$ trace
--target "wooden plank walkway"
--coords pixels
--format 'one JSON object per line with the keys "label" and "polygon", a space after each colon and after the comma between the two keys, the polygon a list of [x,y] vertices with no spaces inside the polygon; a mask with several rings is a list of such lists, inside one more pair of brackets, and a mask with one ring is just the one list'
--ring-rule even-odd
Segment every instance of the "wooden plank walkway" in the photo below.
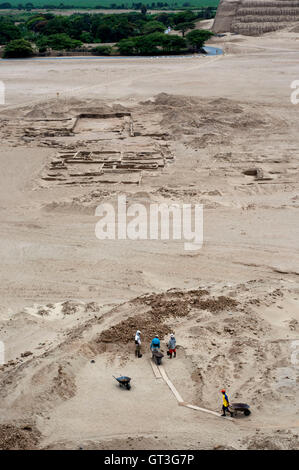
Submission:
{"label": "wooden plank walkway", "polygon": [[156,379],[161,379],[162,377],[162,376],[158,367],[154,362],[152,359],[149,359],[154,374]]}
{"label": "wooden plank walkway", "polygon": [[169,387],[172,392],[176,398],[179,404],[184,402],[183,398],[181,396],[173,384],[168,377],[163,366],[161,365],[159,366],[157,366],[162,376],[162,377]]}
{"label": "wooden plank walkway", "polygon": [[[170,389],[175,397],[177,401],[179,406],[183,406],[194,410],[199,411],[210,414],[217,417],[221,417],[221,414],[214,411],[210,410],[190,404],[184,401],[180,394],[177,390],[174,385],[169,378],[163,366],[162,365],[158,366],[156,365],[152,359],[150,359],[150,362],[156,379],[163,378],[163,379]],[[226,417],[226,420],[233,421],[233,418],[230,417]]]}

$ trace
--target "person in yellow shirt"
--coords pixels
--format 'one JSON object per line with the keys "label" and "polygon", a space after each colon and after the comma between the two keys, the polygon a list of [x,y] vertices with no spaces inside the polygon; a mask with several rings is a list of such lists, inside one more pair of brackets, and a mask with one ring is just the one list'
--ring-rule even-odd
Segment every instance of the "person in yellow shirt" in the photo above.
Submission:
{"label": "person in yellow shirt", "polygon": [[220,416],[226,416],[226,411],[230,412],[231,416],[233,416],[233,414],[229,409],[229,400],[225,390],[223,389],[221,390],[223,401],[223,407],[222,405],[223,414]]}

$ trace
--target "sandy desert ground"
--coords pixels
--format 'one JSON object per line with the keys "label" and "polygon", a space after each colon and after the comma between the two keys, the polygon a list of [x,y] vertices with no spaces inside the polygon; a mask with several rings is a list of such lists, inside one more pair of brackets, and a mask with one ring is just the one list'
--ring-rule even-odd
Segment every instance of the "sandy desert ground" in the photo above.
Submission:
{"label": "sandy desert ground", "polygon": [[[1,106],[0,132],[1,138],[1,226],[0,339],[5,345],[5,362],[0,371],[0,448],[78,449],[298,449],[299,238],[298,105],[291,104],[291,83],[298,78],[299,33],[285,31],[254,38],[229,35],[211,42],[224,49],[225,55],[217,57],[101,59],[56,59],[21,61],[0,61],[0,78],[6,85],[6,104]],[[98,240],[95,235],[95,207],[104,201],[114,204],[119,194],[125,194],[128,202],[151,203],[172,202],[204,204],[204,245],[199,252],[184,251],[182,242],[166,241]],[[225,386],[232,401],[249,402],[253,414],[229,420],[180,406],[164,380],[155,378],[150,361],[149,343],[152,335],[159,332],[165,353],[166,338],[174,330],[178,344],[177,359],[163,361],[166,372],[185,402],[219,412],[222,405],[219,390]],[[87,151],[127,155],[145,149],[158,156],[162,166],[143,163],[136,172],[110,170],[83,174],[73,156],[65,166],[63,155]],[[137,327],[142,331],[143,357],[135,360],[133,338]],[[132,376],[132,391],[121,390],[111,375]],[[112,116],[103,124],[98,115]]]}

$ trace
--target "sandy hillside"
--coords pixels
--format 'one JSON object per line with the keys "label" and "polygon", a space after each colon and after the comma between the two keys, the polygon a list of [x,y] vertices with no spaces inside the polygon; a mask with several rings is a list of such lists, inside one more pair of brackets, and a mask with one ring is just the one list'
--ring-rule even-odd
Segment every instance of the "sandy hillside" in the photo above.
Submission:
{"label": "sandy hillside", "polygon": [[[298,79],[298,33],[285,31],[257,38],[228,35],[210,42],[224,48],[225,56],[208,57],[128,59],[59,59],[1,62],[0,78],[6,84],[6,103],[1,109],[0,129],[1,141],[1,227],[0,231],[1,265],[0,339],[5,345],[5,363],[0,369],[0,448],[169,449],[298,449],[298,391],[299,287],[298,107],[290,102],[291,82]],[[204,204],[204,244],[199,252],[185,252],[182,241],[148,240],[97,240],[95,208],[105,201],[115,206],[118,195],[126,195],[128,203],[179,203]],[[247,418],[240,414],[233,421],[179,405],[164,379],[156,379],[150,360],[149,340],[158,331],[165,354],[167,336],[174,331],[178,342],[177,359],[163,360],[165,370],[184,402],[219,413],[221,406],[220,388],[227,388],[231,401],[250,403],[252,414]],[[137,328],[142,331],[143,357],[135,360],[132,340]],[[132,390],[121,390],[111,375],[132,376]]]}

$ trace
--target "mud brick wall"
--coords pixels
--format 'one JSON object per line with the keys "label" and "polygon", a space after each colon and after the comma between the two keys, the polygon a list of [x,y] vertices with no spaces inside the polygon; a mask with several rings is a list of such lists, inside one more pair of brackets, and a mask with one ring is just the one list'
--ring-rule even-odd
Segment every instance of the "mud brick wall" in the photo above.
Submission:
{"label": "mud brick wall", "polygon": [[252,36],[256,36],[265,33],[281,29],[299,21],[299,0],[289,0],[267,1],[263,0],[259,1],[245,0],[221,0],[217,12],[213,28],[214,33],[221,33],[228,32]]}

